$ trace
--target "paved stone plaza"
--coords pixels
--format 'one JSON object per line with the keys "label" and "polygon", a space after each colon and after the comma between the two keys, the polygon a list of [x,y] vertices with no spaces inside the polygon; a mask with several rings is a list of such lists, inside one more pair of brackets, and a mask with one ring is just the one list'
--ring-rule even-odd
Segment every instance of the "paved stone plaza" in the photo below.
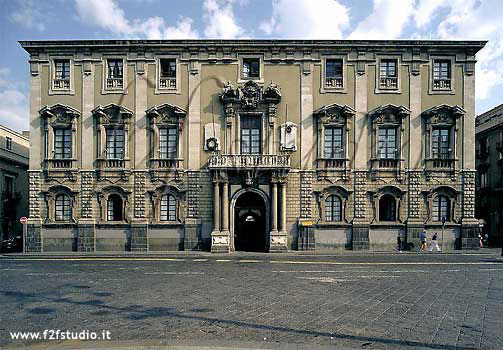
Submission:
{"label": "paved stone plaza", "polygon": [[360,349],[503,349],[503,258],[495,251],[490,254],[408,254],[323,256],[319,255],[212,255],[206,254],[178,255],[137,259],[107,257],[64,260],[30,260],[1,258],[0,313],[0,346],[16,347],[36,345],[33,341],[10,340],[9,332],[54,330],[95,331],[109,330],[113,341],[191,340],[206,344],[218,342],[262,342],[261,346],[298,343]]}

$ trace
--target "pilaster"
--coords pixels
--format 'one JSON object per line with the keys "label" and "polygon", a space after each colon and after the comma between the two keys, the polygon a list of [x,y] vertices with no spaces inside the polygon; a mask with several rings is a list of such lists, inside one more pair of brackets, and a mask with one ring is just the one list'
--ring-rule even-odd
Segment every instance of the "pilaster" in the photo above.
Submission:
{"label": "pilaster", "polygon": [[148,83],[147,79],[148,75],[148,65],[140,64],[145,62],[141,61],[137,61],[135,80],[135,87],[136,91],[135,98],[135,119],[134,123],[135,141],[134,149],[135,149],[134,165],[136,170],[141,170],[146,169],[146,162],[149,153],[147,139],[147,119],[146,115],[147,105],[147,93]]}
{"label": "pilaster", "polygon": [[93,161],[94,163],[95,153],[94,151],[96,142],[94,134],[94,124],[92,111],[95,106],[95,92],[94,87],[95,71],[94,66],[91,61],[84,61],[83,66],[83,73],[82,110],[81,121],[80,119],[81,136],[82,140],[80,150],[81,152],[80,157],[82,170],[93,170],[94,168]]}
{"label": "pilaster", "polygon": [[304,62],[301,71],[301,102],[300,141],[301,169],[312,169],[314,155],[312,146],[314,141],[313,120],[313,68],[311,62]]}
{"label": "pilaster", "polygon": [[200,69],[200,63],[196,60],[190,62],[189,75],[189,107],[187,131],[188,143],[188,152],[186,153],[188,160],[188,168],[192,170],[198,170],[200,167],[200,149],[202,144],[200,134],[201,95],[200,86],[201,82]]}

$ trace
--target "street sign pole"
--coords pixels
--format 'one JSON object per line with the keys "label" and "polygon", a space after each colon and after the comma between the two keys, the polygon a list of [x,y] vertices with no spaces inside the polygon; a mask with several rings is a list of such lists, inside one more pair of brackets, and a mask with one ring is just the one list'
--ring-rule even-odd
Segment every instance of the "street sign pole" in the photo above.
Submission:
{"label": "street sign pole", "polygon": [[446,218],[444,217],[442,217],[442,225],[441,242],[441,248],[443,253],[444,251],[444,244],[443,246],[444,240],[444,230]]}
{"label": "street sign pole", "polygon": [[26,253],[26,246],[27,228],[27,218],[23,216],[23,217],[20,218],[20,222],[23,226],[23,253]]}

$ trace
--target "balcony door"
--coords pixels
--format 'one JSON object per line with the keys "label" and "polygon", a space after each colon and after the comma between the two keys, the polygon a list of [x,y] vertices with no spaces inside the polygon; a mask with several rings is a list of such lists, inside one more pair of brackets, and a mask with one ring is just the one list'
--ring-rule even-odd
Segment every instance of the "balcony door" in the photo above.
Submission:
{"label": "balcony door", "polygon": [[241,150],[241,154],[245,155],[252,154],[261,154],[261,140],[262,136],[261,129],[261,116],[240,116],[240,127],[241,133],[240,138]]}

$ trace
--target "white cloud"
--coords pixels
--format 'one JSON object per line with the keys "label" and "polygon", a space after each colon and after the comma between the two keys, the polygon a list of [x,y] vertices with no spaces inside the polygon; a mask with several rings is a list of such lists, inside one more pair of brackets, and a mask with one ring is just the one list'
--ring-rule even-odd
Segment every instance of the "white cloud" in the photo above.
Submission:
{"label": "white cloud", "polygon": [[[227,39],[240,38],[246,36],[244,29],[237,24],[235,18],[233,6],[235,1],[231,0],[205,0],[203,4],[203,20],[205,23],[204,35],[208,38],[218,38]],[[241,6],[246,5],[246,2],[241,2]]]}
{"label": "white cloud", "polygon": [[163,18],[156,16],[141,20],[137,18],[131,21],[127,18],[123,9],[113,0],[75,0],[77,12],[82,22],[87,24],[91,24],[108,31],[121,37],[134,38],[161,39],[193,39],[198,37],[197,31],[192,28],[193,21],[189,18],[180,16],[174,26],[170,26]]}
{"label": "white cloud", "polygon": [[373,10],[371,14],[357,25],[356,29],[349,36],[350,39],[394,39],[400,37],[403,29],[414,12],[414,0],[374,0]]}
{"label": "white cloud", "polygon": [[27,95],[16,89],[14,84],[10,84],[6,77],[9,73],[9,69],[5,68],[0,68],[0,124],[4,125],[14,130],[22,131],[23,130],[28,130],[29,126],[29,100]]}
{"label": "white cloud", "polygon": [[503,86],[503,22],[500,15],[503,11],[503,2],[496,0],[490,0],[482,2],[478,0],[451,0],[448,2],[450,9],[449,13],[441,20],[435,33],[439,39],[486,40],[490,40],[485,48],[478,53],[477,57],[478,61],[476,65],[476,98],[482,100],[490,97],[496,86]]}
{"label": "white cloud", "polygon": [[259,28],[265,35],[275,35],[285,38],[333,39],[341,39],[343,36],[343,31],[349,27],[349,9],[336,0],[273,0],[272,7],[272,16],[259,24]]}
{"label": "white cloud", "polygon": [[28,29],[34,29],[40,31],[45,31],[44,17],[40,8],[40,3],[32,0],[21,1],[19,0],[17,2],[17,9],[10,14],[10,20]]}
{"label": "white cloud", "polygon": [[418,2],[414,12],[414,19],[415,23],[418,28],[423,28],[433,20],[434,15],[440,8],[448,6],[450,0],[418,0]]}

